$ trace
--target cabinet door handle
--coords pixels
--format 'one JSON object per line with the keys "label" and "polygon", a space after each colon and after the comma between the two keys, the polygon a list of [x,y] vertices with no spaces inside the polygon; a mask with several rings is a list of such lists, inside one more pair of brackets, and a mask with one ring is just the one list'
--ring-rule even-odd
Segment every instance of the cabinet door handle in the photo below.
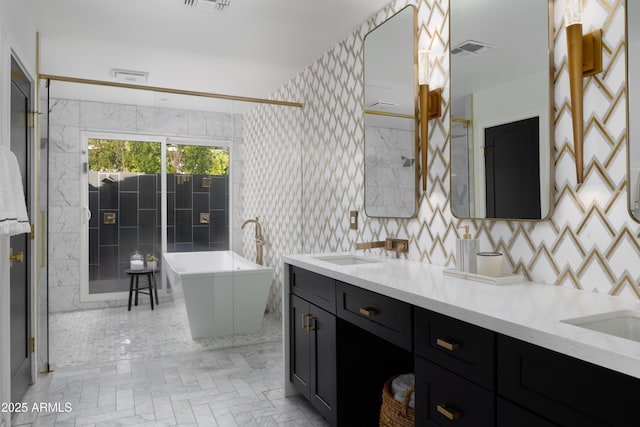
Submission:
{"label": "cabinet door handle", "polygon": [[437,412],[441,414],[447,418],[448,419],[452,421],[456,420],[460,418],[460,412],[452,408],[447,408],[447,404],[437,404],[436,409],[437,407]]}
{"label": "cabinet door handle", "polygon": [[359,309],[359,313],[365,316],[370,317],[376,314],[377,314],[377,310],[374,308],[367,307],[363,307]]}
{"label": "cabinet door handle", "polygon": [[451,342],[441,338],[437,338],[436,343],[439,347],[443,348],[449,351],[454,351],[458,350],[460,347],[459,343]]}
{"label": "cabinet door handle", "polygon": [[302,314],[301,318],[302,322],[302,328],[308,331],[309,331],[308,327],[308,319],[311,318],[311,315],[307,313],[306,314]]}
{"label": "cabinet door handle", "polygon": [[314,331],[317,329],[316,322],[316,318],[310,315],[308,318],[307,327],[307,331],[309,332]]}

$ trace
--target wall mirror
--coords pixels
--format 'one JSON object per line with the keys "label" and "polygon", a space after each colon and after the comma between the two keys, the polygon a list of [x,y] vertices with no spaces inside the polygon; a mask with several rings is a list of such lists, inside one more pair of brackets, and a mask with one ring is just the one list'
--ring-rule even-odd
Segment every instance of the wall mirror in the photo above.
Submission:
{"label": "wall mirror", "polygon": [[370,217],[384,217],[409,218],[415,215],[417,208],[417,153],[416,132],[417,118],[416,41],[416,10],[414,6],[407,6],[389,19],[367,34],[364,40],[365,146],[364,184],[365,188],[365,213]]}
{"label": "wall mirror", "polygon": [[637,119],[640,114],[640,80],[637,76],[640,71],[640,3],[626,1],[627,28],[627,89],[628,93],[627,100],[628,104],[627,115],[628,144],[629,192],[629,206],[630,214],[636,221],[640,221],[640,124]]}
{"label": "wall mirror", "polygon": [[553,138],[552,57],[553,35],[552,2],[524,0],[450,0],[451,135],[451,204],[454,215],[459,218],[490,218],[540,220],[550,215],[552,205],[553,175],[552,166]]}

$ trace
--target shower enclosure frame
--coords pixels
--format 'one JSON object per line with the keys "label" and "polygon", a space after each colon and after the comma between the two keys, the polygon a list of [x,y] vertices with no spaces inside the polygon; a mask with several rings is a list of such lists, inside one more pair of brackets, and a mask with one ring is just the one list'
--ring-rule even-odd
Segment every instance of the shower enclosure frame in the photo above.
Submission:
{"label": "shower enclosure frame", "polygon": [[[81,228],[80,289],[80,303],[93,302],[124,301],[128,300],[128,291],[89,294],[89,220],[91,214],[89,208],[89,199],[88,140],[96,139],[126,140],[140,142],[153,142],[160,143],[161,150],[161,170],[160,174],[161,184],[161,207],[161,253],[167,252],[167,185],[166,156],[168,145],[190,145],[227,148],[229,152],[229,166],[231,171],[234,154],[234,145],[232,140],[224,139],[198,138],[167,136],[160,136],[155,134],[114,132],[106,131],[81,131],[82,153],[81,164],[83,169],[82,178],[80,184],[81,210],[80,214]],[[228,225],[230,246],[233,239],[233,229],[231,225],[233,216],[233,188],[232,175],[229,171],[228,182],[229,205]],[[162,268],[160,296],[167,295],[167,278],[164,264]]]}

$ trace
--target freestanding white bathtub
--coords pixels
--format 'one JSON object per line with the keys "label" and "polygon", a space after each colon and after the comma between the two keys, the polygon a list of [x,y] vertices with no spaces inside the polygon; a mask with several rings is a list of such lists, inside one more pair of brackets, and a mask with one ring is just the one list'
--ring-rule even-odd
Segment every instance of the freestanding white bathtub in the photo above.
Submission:
{"label": "freestanding white bathtub", "polygon": [[176,252],[164,254],[167,276],[173,288],[182,288],[192,337],[195,339],[256,332],[261,328],[267,300],[273,277],[273,269],[261,266],[244,258],[232,251],[209,251],[205,252]]}

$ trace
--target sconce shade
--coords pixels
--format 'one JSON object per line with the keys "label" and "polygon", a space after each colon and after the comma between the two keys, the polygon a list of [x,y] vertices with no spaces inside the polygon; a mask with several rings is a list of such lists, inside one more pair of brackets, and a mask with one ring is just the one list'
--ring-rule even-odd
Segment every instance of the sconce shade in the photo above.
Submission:
{"label": "sconce shade", "polygon": [[576,167],[576,182],[579,184],[583,183],[583,61],[582,38],[582,24],[574,24],[566,27],[568,56],[568,68],[570,83],[571,106],[572,116],[573,132],[574,152]]}
{"label": "sconce shade", "polygon": [[423,192],[426,192],[427,172],[428,154],[428,127],[429,113],[428,115],[429,107],[429,84],[419,84],[420,118],[420,128],[421,150],[421,172]]}
{"label": "sconce shade", "polygon": [[565,16],[565,26],[567,27],[574,24],[582,24],[582,0],[565,0],[564,4],[565,10],[564,14]]}
{"label": "sconce shade", "polygon": [[419,85],[429,85],[429,51],[422,50],[418,52],[418,81]]}
{"label": "sconce shade", "polygon": [[583,77],[592,76],[602,71],[602,28],[585,35],[582,34],[582,0],[565,0],[565,27],[567,38],[567,50],[568,60],[567,64],[570,82],[570,88],[574,150],[576,169],[576,182],[581,185],[584,181],[583,152],[584,123],[583,118]]}

